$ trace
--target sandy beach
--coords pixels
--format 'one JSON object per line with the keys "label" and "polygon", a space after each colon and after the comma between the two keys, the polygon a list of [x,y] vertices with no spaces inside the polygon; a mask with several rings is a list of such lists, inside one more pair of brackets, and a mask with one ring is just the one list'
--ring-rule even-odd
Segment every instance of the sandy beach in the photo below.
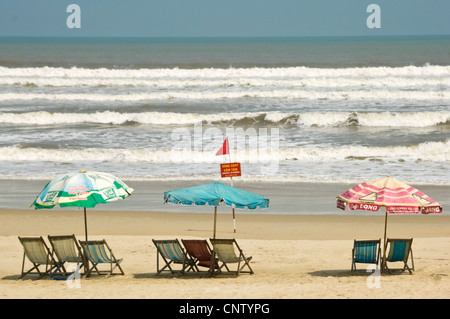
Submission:
{"label": "sandy beach", "polygon": [[23,250],[16,236],[43,236],[73,233],[80,239],[84,239],[84,223],[82,210],[55,210],[43,211],[2,209],[0,213],[1,222],[0,229],[0,297],[4,299],[17,298],[102,298],[199,299],[287,299],[310,298],[413,298],[448,298],[450,294],[450,216],[401,215],[388,217],[388,238],[414,238],[413,249],[415,268],[414,274],[398,273],[376,277],[363,264],[359,265],[360,272],[355,275],[350,272],[353,239],[366,239],[383,238],[384,226],[384,214],[380,213],[375,216],[301,215],[264,215],[257,212],[237,214],[237,232],[234,234],[231,214],[218,214],[217,238],[236,238],[245,254],[253,257],[251,262],[255,275],[243,274],[237,278],[228,276],[209,277],[194,275],[156,275],[156,250],[151,239],[186,238],[208,238],[212,236],[213,214],[102,211],[98,209],[88,211],[89,239],[106,239],[116,256],[123,259],[122,266],[126,275],[106,278],[98,276],[81,279],[79,288],[69,288],[66,281],[58,281],[47,278],[36,280],[32,275],[19,279],[22,262]]}

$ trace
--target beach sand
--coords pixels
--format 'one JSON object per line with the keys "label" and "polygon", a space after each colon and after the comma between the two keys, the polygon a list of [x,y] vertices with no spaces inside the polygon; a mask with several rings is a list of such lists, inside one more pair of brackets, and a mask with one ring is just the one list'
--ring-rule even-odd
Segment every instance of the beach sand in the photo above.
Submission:
{"label": "beach sand", "polygon": [[255,275],[243,274],[239,277],[221,276],[212,278],[196,275],[156,275],[156,251],[151,239],[188,238],[212,238],[213,213],[207,214],[148,212],[128,212],[88,210],[88,223],[89,239],[106,239],[116,256],[123,259],[122,266],[126,275],[106,278],[95,275],[80,280],[80,288],[69,288],[66,281],[46,278],[37,280],[32,275],[19,279],[23,255],[23,250],[17,236],[42,236],[62,234],[75,234],[79,240],[84,239],[84,222],[82,210],[48,210],[41,211],[0,209],[0,298],[140,298],[163,299],[277,299],[324,298],[450,298],[450,215],[401,215],[388,217],[388,238],[414,238],[413,249],[415,268],[414,274],[400,273],[378,277],[366,271],[367,265],[358,264],[360,271],[357,275],[350,273],[353,239],[382,239],[384,231],[384,214],[380,213],[373,216],[323,215],[265,215],[258,212],[237,211],[237,232],[234,234],[231,213],[218,214],[217,229],[217,238],[235,238],[247,256],[253,256],[251,263]]}

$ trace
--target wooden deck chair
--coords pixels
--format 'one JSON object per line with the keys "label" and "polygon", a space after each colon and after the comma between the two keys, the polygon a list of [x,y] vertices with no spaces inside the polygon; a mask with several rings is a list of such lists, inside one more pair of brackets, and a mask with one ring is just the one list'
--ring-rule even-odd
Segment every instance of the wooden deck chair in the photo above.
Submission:
{"label": "wooden deck chair", "polygon": [[[241,273],[248,273],[252,274],[254,273],[249,263],[252,257],[245,257],[242,250],[237,243],[235,239],[210,239],[213,246],[214,253],[217,255],[218,259],[222,264],[219,268],[220,273],[224,267],[228,272],[233,273],[237,276]],[[237,271],[231,271],[227,264],[231,263],[237,263]],[[234,247],[235,246],[239,253],[239,255],[236,255]],[[250,270],[246,271],[241,270],[246,267]]]}
{"label": "wooden deck chair", "polygon": [[194,264],[198,272],[199,271],[198,266],[204,267],[208,268],[208,272],[210,272],[214,269],[218,269],[217,257],[215,258],[215,262],[213,262],[213,256],[212,251],[209,244],[208,244],[207,240],[199,240],[193,239],[188,240],[182,239],[182,242],[186,250],[186,253],[191,257],[195,264]]}
{"label": "wooden deck chair", "polygon": [[[408,270],[411,275],[414,270],[414,263],[412,249],[412,244],[413,238],[409,239],[391,239],[387,238],[386,243],[385,250],[386,252],[389,245],[389,252],[386,256],[386,259],[383,264],[383,270],[387,270],[390,274],[391,272],[387,266],[387,262],[403,262],[403,268],[395,269],[404,271]],[[411,263],[411,268],[408,263],[410,257]]]}
{"label": "wooden deck chair", "polygon": [[[179,239],[162,240],[158,240],[152,239],[152,240],[156,247],[157,251],[157,272],[158,276],[162,271],[170,271],[173,275],[177,272],[181,272],[183,274],[188,271],[193,271],[197,270],[194,262],[186,253],[178,240]],[[177,264],[181,265],[181,270],[177,270],[172,268],[173,264]],[[165,263],[161,268],[159,262],[159,257],[161,257]]]}
{"label": "wooden deck chair", "polygon": [[[53,257],[50,251],[43,238],[44,237],[18,237],[24,249],[23,261],[22,266],[21,275],[19,279],[23,277],[28,274],[35,274],[39,275],[39,279],[48,274],[57,267],[58,263],[56,261]],[[25,272],[25,261],[26,257],[34,266]],[[45,267],[45,270],[42,270],[38,267]]]}
{"label": "wooden deck chair", "polygon": [[[86,273],[86,277],[90,276],[94,269],[98,275],[107,275],[107,277],[111,275],[124,275],[124,272],[120,265],[123,259],[117,259],[113,254],[112,250],[104,239],[103,240],[85,241],[80,241],[80,244],[83,250],[86,260],[92,263],[92,267],[89,268]],[[100,270],[99,267],[102,264],[109,264],[110,266],[109,270]],[[114,271],[117,267],[120,271],[120,273],[114,273]]]}
{"label": "wooden deck chair", "polygon": [[352,265],[351,270],[352,272],[356,271],[356,263],[374,264],[378,266],[381,252],[381,239],[377,240],[354,240],[354,245],[352,251]]}
{"label": "wooden deck chair", "polygon": [[66,263],[76,263],[79,270],[84,266],[82,265],[87,265],[86,261],[75,235],[70,235],[50,236],[49,234],[48,238],[52,248],[52,254],[57,257],[55,258],[59,263],[58,267],[63,275],[68,275],[73,273],[73,271],[69,272],[66,269],[64,265]]}

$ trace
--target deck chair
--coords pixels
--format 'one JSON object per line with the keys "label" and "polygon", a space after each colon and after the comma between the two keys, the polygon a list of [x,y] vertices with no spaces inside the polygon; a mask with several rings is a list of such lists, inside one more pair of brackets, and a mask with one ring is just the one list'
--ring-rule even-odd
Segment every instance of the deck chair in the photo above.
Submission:
{"label": "deck chair", "polygon": [[[228,272],[233,273],[238,277],[240,273],[248,273],[252,274],[254,273],[249,263],[252,257],[245,257],[242,250],[237,243],[235,239],[210,239],[213,246],[214,254],[216,254],[218,259],[220,263],[222,263],[219,267],[219,272],[222,272],[222,268],[225,268]],[[231,263],[237,263],[237,270],[232,272],[228,266]],[[240,255],[236,255],[234,247],[235,246]],[[246,271],[243,271],[244,266],[250,270]]]}
{"label": "deck chair", "polygon": [[[403,268],[395,269],[404,271],[408,270],[411,275],[414,270],[414,265],[412,249],[412,243],[413,239],[390,239],[388,238],[386,242],[385,250],[386,252],[389,245],[389,251],[383,264],[383,271],[385,268],[390,274],[392,269],[387,268],[387,262],[403,262]],[[411,261],[411,267],[408,265],[409,257]]]}
{"label": "deck chair", "polygon": [[378,265],[380,257],[381,251],[381,239],[376,240],[354,240],[354,245],[352,251],[352,265],[351,270],[352,272],[356,271],[356,263],[374,264]]}
{"label": "deck chair", "polygon": [[198,266],[204,267],[208,268],[208,272],[210,272],[214,269],[218,269],[217,257],[215,258],[215,262],[213,262],[213,256],[212,251],[207,241],[208,240],[186,240],[182,239],[183,244],[189,257],[191,257],[194,262],[195,267],[198,272],[199,270]]}
{"label": "deck chair", "polygon": [[[39,275],[39,279],[48,274],[57,267],[58,263],[56,261],[53,257],[50,251],[43,238],[44,237],[18,237],[24,249],[23,261],[22,266],[21,275],[19,279],[23,277],[28,274],[35,274]],[[33,264],[32,268],[25,272],[25,260],[26,258]],[[45,267],[45,271],[39,268]]]}
{"label": "deck chair", "polygon": [[67,263],[76,263],[79,270],[86,264],[84,255],[82,253],[81,248],[76,239],[75,235],[50,236],[49,234],[48,238],[52,248],[52,254],[57,257],[55,258],[58,262],[58,268],[56,269],[61,269],[61,273],[64,275],[69,275],[74,272],[68,272],[64,265]]}
{"label": "deck chair", "polygon": [[[158,276],[162,271],[170,271],[173,275],[177,272],[181,272],[183,274],[189,271],[196,271],[195,263],[186,253],[178,240],[179,239],[163,240],[158,240],[152,239],[152,240],[156,247],[157,251],[157,272]],[[181,265],[181,270],[177,270],[171,267],[177,264]],[[166,264],[160,267],[159,260],[160,256]]]}
{"label": "deck chair", "polygon": [[[98,275],[106,275],[106,277],[113,275],[124,275],[123,270],[120,265],[123,259],[117,259],[113,254],[112,250],[104,239],[103,240],[87,241],[80,241],[81,246],[86,260],[93,265],[86,272],[86,277],[89,277],[94,270],[95,270]],[[107,270],[100,270],[99,268],[101,264],[109,264],[110,268]],[[117,267],[121,273],[114,273],[114,271]]]}

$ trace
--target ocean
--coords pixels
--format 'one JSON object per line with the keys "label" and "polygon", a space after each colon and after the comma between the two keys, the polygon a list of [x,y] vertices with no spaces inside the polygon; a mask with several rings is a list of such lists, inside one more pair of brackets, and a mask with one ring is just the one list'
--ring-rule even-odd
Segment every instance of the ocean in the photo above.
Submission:
{"label": "ocean", "polygon": [[[0,181],[46,181],[62,173],[82,170],[107,172],[116,175],[133,187],[133,182],[184,182],[187,186],[213,180],[230,182],[220,176],[220,162],[241,162],[242,176],[232,179],[239,184],[339,183],[349,184],[391,176],[409,184],[450,186],[450,36],[392,37],[222,38],[36,38],[16,37],[0,38]],[[215,156],[227,136],[230,144],[230,155]]]}

